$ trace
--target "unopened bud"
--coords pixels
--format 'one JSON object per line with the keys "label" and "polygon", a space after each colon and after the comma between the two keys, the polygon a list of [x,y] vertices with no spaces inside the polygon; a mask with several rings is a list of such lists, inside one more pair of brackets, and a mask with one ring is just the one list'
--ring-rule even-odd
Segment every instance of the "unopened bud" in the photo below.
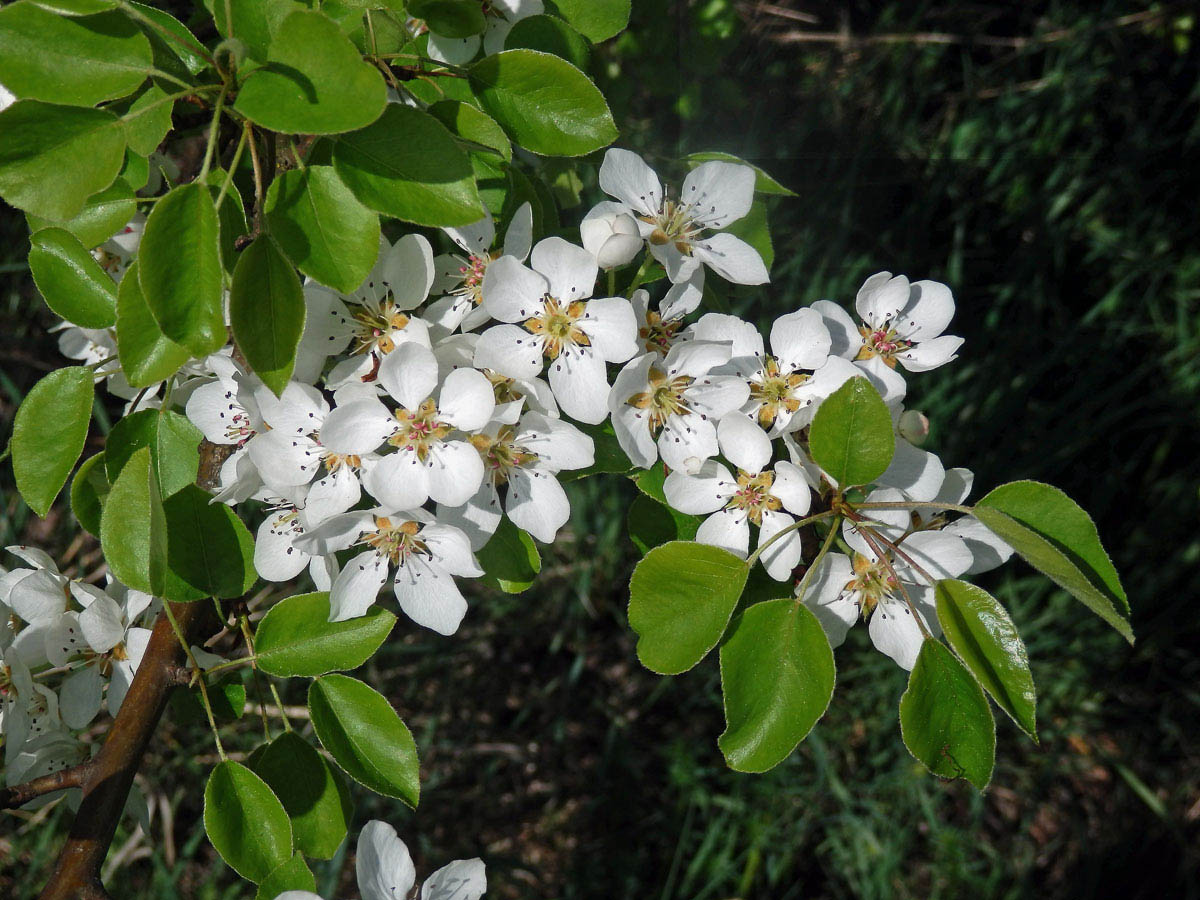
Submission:
{"label": "unopened bud", "polygon": [[919,411],[910,409],[904,412],[899,418],[898,429],[899,435],[913,445],[920,446],[928,437],[930,425],[928,417]]}

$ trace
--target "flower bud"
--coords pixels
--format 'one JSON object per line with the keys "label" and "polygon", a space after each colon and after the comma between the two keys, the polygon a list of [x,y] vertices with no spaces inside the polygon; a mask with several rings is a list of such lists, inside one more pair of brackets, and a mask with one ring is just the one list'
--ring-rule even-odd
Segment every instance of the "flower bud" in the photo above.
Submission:
{"label": "flower bud", "polygon": [[910,409],[904,412],[899,418],[898,429],[900,436],[915,446],[921,446],[928,436],[930,424],[927,416],[919,411]]}
{"label": "flower bud", "polygon": [[598,209],[589,214],[581,223],[580,230],[583,246],[596,257],[599,267],[606,270],[623,265],[633,260],[641,250],[643,244],[637,223],[629,213]]}

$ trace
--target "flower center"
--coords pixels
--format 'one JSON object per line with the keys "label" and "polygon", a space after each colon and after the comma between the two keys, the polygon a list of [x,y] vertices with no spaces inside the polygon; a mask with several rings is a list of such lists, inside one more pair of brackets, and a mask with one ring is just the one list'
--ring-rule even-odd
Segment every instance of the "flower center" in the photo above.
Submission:
{"label": "flower center", "polygon": [[678,251],[684,254],[691,254],[692,243],[700,234],[702,227],[694,221],[691,205],[665,198],[659,211],[654,217],[642,217],[642,219],[655,227],[648,239],[652,244],[661,245],[673,243]]}
{"label": "flower center", "polygon": [[648,376],[650,390],[633,395],[625,402],[629,405],[649,412],[648,425],[652,432],[657,432],[671,415],[683,415],[691,412],[683,395],[694,379],[687,376],[678,376],[670,380],[664,371],[652,366]]}
{"label": "flower center", "polygon": [[525,395],[523,391],[519,390],[516,385],[515,379],[500,374],[490,369],[481,370],[492,385],[495,399],[497,405],[522,399]]}
{"label": "flower center", "polygon": [[389,517],[374,517],[375,531],[363,534],[362,541],[381,555],[387,557],[394,565],[403,565],[410,555],[417,554],[432,557],[426,544],[418,538],[421,526],[417,522],[410,520],[395,524]]}
{"label": "flower center", "polygon": [[892,598],[897,589],[897,581],[883,560],[873,561],[860,554],[855,554],[853,561],[854,576],[846,585],[844,590],[857,594],[859,606],[864,618],[868,617],[875,607],[883,600]]}
{"label": "flower center", "polygon": [[763,512],[767,510],[776,511],[782,507],[781,501],[770,492],[775,473],[765,471],[753,476],[739,469],[737,481],[739,487],[727,504],[728,509],[740,509],[746,512],[748,518],[754,525],[760,525]]}
{"label": "flower center", "polygon": [[426,458],[432,445],[439,443],[452,430],[451,426],[439,421],[437,407],[432,398],[427,398],[415,412],[402,408],[395,410],[394,416],[399,425],[398,429],[389,439],[389,443],[401,449],[414,450],[423,462]]}
{"label": "flower center", "polygon": [[657,312],[647,311],[645,325],[639,329],[639,338],[648,352],[657,352],[665,355],[674,340],[675,334],[683,323],[678,319],[663,320]]}
{"label": "flower center", "polygon": [[353,454],[341,454],[330,452],[325,452],[323,456],[323,462],[326,468],[329,473],[334,473],[343,468],[347,468],[352,471],[357,470],[361,467],[361,456]]}
{"label": "flower center", "polygon": [[476,307],[482,304],[482,282],[488,266],[497,256],[492,254],[471,255],[463,266],[458,267],[462,279],[461,284],[450,293],[468,300]]}
{"label": "flower center", "polygon": [[861,360],[878,357],[887,365],[893,369],[896,365],[896,354],[910,349],[913,344],[900,338],[894,328],[887,327],[873,329],[864,323],[859,330],[863,340],[863,345],[857,355],[856,359]]}
{"label": "flower center", "polygon": [[533,464],[538,458],[537,454],[515,443],[515,429],[512,425],[501,428],[495,437],[484,434],[471,435],[470,441],[483,458],[485,466],[495,485],[503,484],[507,481],[512,470]]}
{"label": "flower center", "polygon": [[794,413],[799,410],[801,403],[794,395],[797,390],[810,379],[809,375],[799,372],[785,374],[781,373],[776,358],[766,356],[761,372],[751,381],[750,388],[751,398],[760,404],[758,410],[758,419],[761,426],[765,428],[771,427],[782,412]]}
{"label": "flower center", "polygon": [[532,333],[543,336],[544,340],[544,354],[551,359],[556,359],[568,346],[590,346],[590,339],[577,323],[586,310],[586,302],[576,301],[564,306],[555,298],[547,294],[543,298],[544,309],[541,315],[526,320],[524,327]]}
{"label": "flower center", "polygon": [[404,330],[409,323],[410,317],[397,309],[393,300],[386,298],[373,307],[362,305],[352,313],[353,325],[353,338],[352,353],[365,353],[377,350],[383,354],[390,353],[396,345],[391,333]]}

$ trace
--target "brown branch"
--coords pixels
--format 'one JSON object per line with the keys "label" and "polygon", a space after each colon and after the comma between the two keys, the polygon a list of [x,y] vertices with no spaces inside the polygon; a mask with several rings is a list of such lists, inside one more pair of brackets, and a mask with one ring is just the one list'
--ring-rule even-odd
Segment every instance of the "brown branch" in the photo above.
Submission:
{"label": "brown branch", "polygon": [[92,760],[32,779],[21,784],[10,786],[0,790],[0,809],[9,809],[19,807],[32,800],[55,791],[82,786],[92,766]]}
{"label": "brown branch", "polygon": [[[135,678],[100,751],[90,763],[80,785],[84,795],[50,879],[40,895],[40,900],[111,900],[100,880],[101,868],[113,838],[135,775],[165,707],[170,690],[176,683],[173,671],[183,661],[184,653],[165,615],[160,614]],[[176,618],[188,640],[200,640],[204,628],[210,623],[207,603],[173,604]]]}

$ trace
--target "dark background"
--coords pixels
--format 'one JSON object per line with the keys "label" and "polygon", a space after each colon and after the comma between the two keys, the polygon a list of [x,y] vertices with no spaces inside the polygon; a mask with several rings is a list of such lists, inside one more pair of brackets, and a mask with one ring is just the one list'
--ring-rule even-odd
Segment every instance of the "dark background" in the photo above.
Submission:
{"label": "dark background", "polygon": [[[958,363],[911,380],[910,401],[934,421],[930,444],[948,464],[974,468],[978,492],[1021,476],[1056,483],[1093,513],[1131,596],[1136,648],[1018,562],[983,580],[1009,607],[1026,640],[1039,690],[1040,745],[1000,717],[997,773],[987,794],[926,776],[900,744],[896,711],[905,676],[856,629],[838,653],[839,688],[827,716],[790,760],[763,777],[727,772],[714,742],[723,725],[715,660],[677,678],[660,679],[637,666],[624,614],[627,578],[636,557],[623,529],[630,488],[611,479],[576,485],[573,524],[549,550],[539,585],[516,598],[476,588],[463,630],[452,640],[401,626],[363,676],[385,690],[415,731],[426,778],[420,812],[361,796],[360,818],[384,817],[398,826],[425,873],[455,856],[484,856],[494,897],[701,900],[820,897],[1192,897],[1200,895],[1200,727],[1197,500],[1200,470],[1200,243],[1197,103],[1200,33],[1190,4],[1091,2],[1004,3],[636,2],[630,31],[594,52],[593,64],[628,145],[660,164],[691,151],[726,150],[756,162],[799,195],[772,202],[773,284],[736,293],[735,308],[762,323],[820,297],[849,301],[863,278],[882,268],[950,283],[959,307],[953,330],[967,339]],[[212,742],[200,726],[166,725],[140,782],[157,812],[149,839],[123,828],[110,863],[115,897],[249,898],[246,884],[214,861],[197,824]],[[44,372],[62,363],[25,267],[25,223],[6,209],[0,215],[0,440],[21,397]],[[46,872],[67,821],[61,810],[0,823],[0,896],[29,896]],[[95,542],[75,536],[65,508],[39,523],[23,509],[4,467],[0,537],[48,544],[81,573],[98,564]],[[351,869],[342,858],[316,871],[326,898],[354,896]],[[259,727],[250,713],[236,729],[249,748]]]}

